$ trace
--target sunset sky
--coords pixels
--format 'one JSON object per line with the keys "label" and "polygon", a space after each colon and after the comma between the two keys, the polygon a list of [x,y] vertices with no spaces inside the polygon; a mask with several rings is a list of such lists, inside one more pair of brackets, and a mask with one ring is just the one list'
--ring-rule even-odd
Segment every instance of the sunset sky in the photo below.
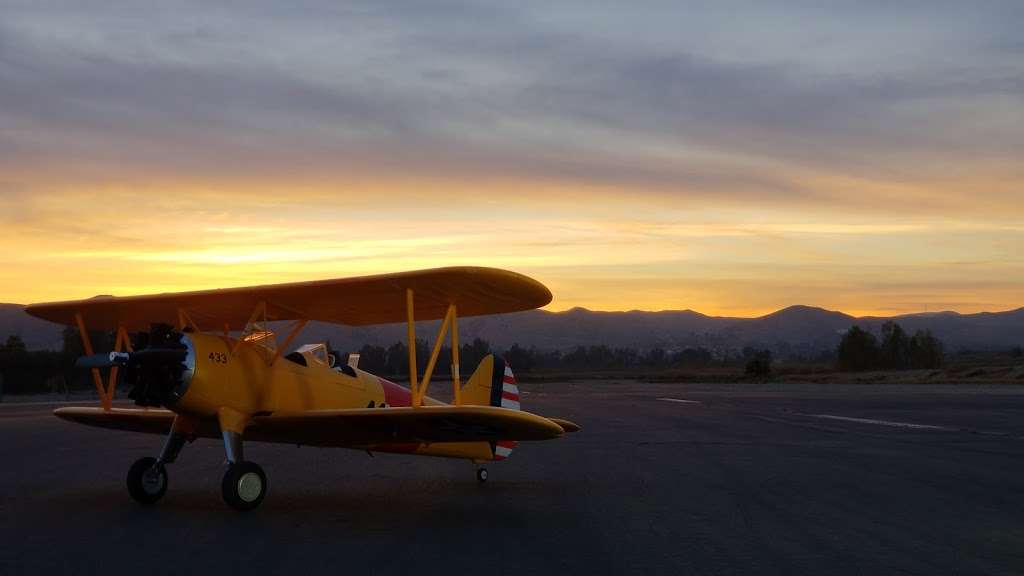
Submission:
{"label": "sunset sky", "polygon": [[999,310],[1024,306],[1024,2],[549,2],[300,2],[181,3],[28,1],[0,3],[0,302],[21,302],[284,282],[464,264],[506,267],[547,283],[556,297],[549,309],[692,309],[711,314],[753,316],[798,303],[862,314]]}

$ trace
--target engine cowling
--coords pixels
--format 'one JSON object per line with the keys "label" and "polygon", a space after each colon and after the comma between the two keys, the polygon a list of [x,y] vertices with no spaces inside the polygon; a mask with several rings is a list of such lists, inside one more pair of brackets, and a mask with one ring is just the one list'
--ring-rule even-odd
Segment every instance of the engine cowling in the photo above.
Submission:
{"label": "engine cowling", "polygon": [[174,405],[187,391],[195,371],[195,348],[189,335],[161,325],[153,328],[150,332],[138,335],[136,351],[130,355],[130,359],[125,368],[125,381],[131,385],[129,396],[139,406],[154,407]]}

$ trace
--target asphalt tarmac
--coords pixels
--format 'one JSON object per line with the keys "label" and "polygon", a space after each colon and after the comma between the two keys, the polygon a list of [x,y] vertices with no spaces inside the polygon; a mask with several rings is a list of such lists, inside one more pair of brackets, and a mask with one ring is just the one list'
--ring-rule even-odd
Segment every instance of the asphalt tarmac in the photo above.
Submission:
{"label": "asphalt tarmac", "polygon": [[163,438],[81,427],[52,418],[49,405],[0,404],[0,574],[88,573],[478,574],[1024,574],[1024,387],[933,386],[691,385],[591,382],[574,384],[523,385],[525,410],[576,420],[584,431],[560,440],[521,445],[508,461],[489,465],[490,481],[478,486],[472,464],[459,461],[249,443],[245,455],[265,468],[271,488],[258,510],[244,514],[228,509],[219,496],[224,454],[220,443],[202,439],[187,447],[170,470],[170,490],[156,507],[135,505],[123,488],[126,469],[136,457],[157,454]]}

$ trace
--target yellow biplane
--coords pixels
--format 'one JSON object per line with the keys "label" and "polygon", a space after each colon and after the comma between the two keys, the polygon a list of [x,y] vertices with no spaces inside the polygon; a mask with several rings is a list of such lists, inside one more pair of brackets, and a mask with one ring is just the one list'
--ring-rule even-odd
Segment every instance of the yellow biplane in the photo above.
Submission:
{"label": "yellow biplane", "polygon": [[[519,390],[510,365],[495,355],[486,356],[463,386],[460,381],[458,318],[535,309],[551,301],[551,292],[539,282],[517,273],[489,268],[456,267],[374,276],[263,286],[127,297],[100,296],[91,299],[29,305],[28,314],[78,328],[86,354],[76,364],[91,371],[102,407],[61,407],[54,412],[58,417],[90,426],[168,435],[159,456],[139,458],[128,470],[127,487],[133,499],[149,505],[163,497],[168,485],[166,465],[174,462],[184,445],[198,437],[223,439],[228,465],[221,487],[224,500],[233,508],[248,511],[264,499],[268,485],[263,468],[243,457],[243,440],[271,442],[468,459],[477,465],[477,480],[487,480],[486,462],[507,458],[518,441],[554,439],[580,428],[567,420],[543,417],[520,410]],[[356,354],[340,366],[322,343],[305,345],[285,354],[309,320],[357,326],[406,321],[408,326],[410,389],[359,369]],[[426,395],[443,343],[450,334],[453,404],[445,404]],[[415,321],[443,320],[422,377],[417,370]],[[115,332],[114,350],[106,354],[94,354],[89,329]],[[117,408],[112,403],[119,372],[131,388],[129,395],[141,408]],[[289,322],[279,344],[271,324]]]}

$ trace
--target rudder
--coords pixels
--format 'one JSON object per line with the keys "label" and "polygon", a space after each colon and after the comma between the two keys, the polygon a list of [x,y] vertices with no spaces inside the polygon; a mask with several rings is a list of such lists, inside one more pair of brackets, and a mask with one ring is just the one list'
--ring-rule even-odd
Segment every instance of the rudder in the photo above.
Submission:
{"label": "rudder", "polygon": [[[462,387],[460,393],[461,404],[472,405],[494,406],[515,410],[521,410],[520,394],[516,380],[510,366],[502,357],[488,354],[480,363],[470,378]],[[502,440],[491,443],[495,460],[501,460],[508,457],[517,445],[515,441]]]}

